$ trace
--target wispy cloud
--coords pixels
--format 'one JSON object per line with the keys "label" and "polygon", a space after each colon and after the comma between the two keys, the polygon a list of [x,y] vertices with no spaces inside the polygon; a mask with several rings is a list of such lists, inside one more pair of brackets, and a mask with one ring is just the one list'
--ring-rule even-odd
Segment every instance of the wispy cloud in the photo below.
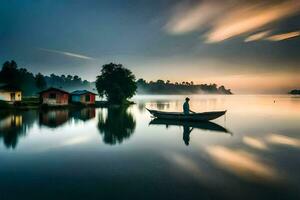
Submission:
{"label": "wispy cloud", "polygon": [[59,54],[67,56],[81,59],[90,60],[95,60],[95,58],[94,58],[80,54],[69,52],[57,50],[42,48],[38,48],[39,50],[47,52]]}
{"label": "wispy cloud", "polygon": [[260,32],[249,36],[243,41],[247,42],[250,42],[260,40],[265,38],[272,32],[270,31],[262,31],[264,32]]}
{"label": "wispy cloud", "polygon": [[166,31],[170,33],[171,34],[182,34],[198,30],[200,28],[204,28],[201,26],[206,26],[209,21],[210,20],[214,20],[218,14],[220,12],[226,8],[224,6],[220,6],[218,2],[214,1],[205,1],[203,2],[193,6],[182,3],[176,6],[170,19],[165,26]]}
{"label": "wispy cloud", "polygon": [[294,15],[300,10],[300,0],[295,0],[277,1],[273,0],[267,1],[249,1],[227,0],[222,1],[210,0],[204,0],[194,5],[190,5],[184,4],[177,6],[169,21],[167,23],[165,27],[168,33],[173,34],[182,34],[194,31],[200,31],[207,30],[205,36],[205,41],[208,43],[220,42],[243,34],[255,32],[259,29],[267,25],[273,24],[275,22]]}
{"label": "wispy cloud", "polygon": [[267,38],[266,39],[270,41],[280,41],[296,37],[300,36],[300,31],[293,31],[295,32],[291,32],[282,34],[273,35]]}

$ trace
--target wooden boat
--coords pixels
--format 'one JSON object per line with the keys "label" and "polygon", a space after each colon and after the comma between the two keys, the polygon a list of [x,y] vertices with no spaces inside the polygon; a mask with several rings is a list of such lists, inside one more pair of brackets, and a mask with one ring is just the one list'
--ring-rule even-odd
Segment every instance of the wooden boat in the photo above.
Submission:
{"label": "wooden boat", "polygon": [[192,128],[197,129],[206,130],[210,131],[219,132],[228,133],[232,135],[232,133],[222,126],[212,122],[206,121],[197,122],[193,121],[182,121],[177,120],[163,119],[155,118],[148,124],[151,125],[165,125],[166,127],[173,126],[180,126]]}
{"label": "wooden boat", "polygon": [[186,121],[208,121],[213,120],[222,116],[226,113],[226,109],[225,111],[204,112],[200,113],[196,113],[186,114],[179,112],[166,112],[154,110],[146,109],[154,116],[152,117],[163,119],[172,119]]}

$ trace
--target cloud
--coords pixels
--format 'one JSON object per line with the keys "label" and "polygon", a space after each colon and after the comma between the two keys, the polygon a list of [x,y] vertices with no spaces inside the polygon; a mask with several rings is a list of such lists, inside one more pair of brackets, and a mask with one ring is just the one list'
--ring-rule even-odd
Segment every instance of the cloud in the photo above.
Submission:
{"label": "cloud", "polygon": [[273,35],[267,38],[266,39],[266,40],[273,41],[280,41],[296,37],[300,36],[300,31],[293,31],[295,32],[291,32],[282,34]]}
{"label": "cloud", "polygon": [[39,48],[38,48],[39,50],[48,52],[53,53],[59,54],[71,57],[79,58],[80,59],[90,60],[94,60],[96,59],[88,56],[87,56],[79,54],[69,52],[56,50],[51,49]]}
{"label": "cloud", "polygon": [[249,36],[243,41],[247,42],[250,42],[259,40],[263,39],[270,34],[271,31],[262,31],[264,32],[260,32]]}
{"label": "cloud", "polygon": [[247,33],[255,32],[264,26],[272,24],[275,22],[294,15],[300,10],[300,0],[296,0],[276,1],[272,0],[268,1],[241,1],[235,0],[213,1],[204,0],[194,5],[188,5],[184,4],[177,6],[170,19],[167,23],[165,27],[168,33],[173,34],[183,34],[195,31],[201,31],[206,30],[206,34],[204,35],[206,43],[211,43],[220,42]]}
{"label": "cloud", "polygon": [[177,5],[173,12],[173,14],[171,18],[167,23],[165,26],[166,31],[170,33],[171,34],[182,34],[196,30],[202,26],[205,26],[209,20],[213,20],[219,12],[226,8],[223,7],[218,5],[220,4],[214,1],[206,1],[204,2],[194,6],[190,6],[184,3]]}

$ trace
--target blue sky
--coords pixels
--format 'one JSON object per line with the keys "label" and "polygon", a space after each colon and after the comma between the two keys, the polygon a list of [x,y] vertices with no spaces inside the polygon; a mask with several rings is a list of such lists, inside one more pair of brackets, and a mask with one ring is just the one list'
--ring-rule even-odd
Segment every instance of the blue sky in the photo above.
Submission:
{"label": "blue sky", "polygon": [[300,87],[299,67],[300,55],[300,0],[278,0],[262,1],[226,0],[222,1],[212,0],[152,0],[85,0],[0,0],[0,61],[15,59],[20,66],[36,73],[76,74],[88,80],[94,80],[102,65],[109,62],[115,62],[123,64],[135,73],[137,78],[143,77],[147,80],[168,79],[172,81],[193,81],[197,83],[208,83],[213,82],[224,85],[239,93],[281,93],[293,88]]}

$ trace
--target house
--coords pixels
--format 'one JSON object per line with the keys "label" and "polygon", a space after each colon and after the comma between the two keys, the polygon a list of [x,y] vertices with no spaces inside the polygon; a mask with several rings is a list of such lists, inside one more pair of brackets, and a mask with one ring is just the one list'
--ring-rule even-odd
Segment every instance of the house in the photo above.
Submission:
{"label": "house", "polygon": [[22,100],[22,94],[21,90],[13,86],[7,85],[1,85],[0,88],[0,100],[5,101],[11,103],[17,102]]}
{"label": "house", "polygon": [[96,94],[86,90],[77,90],[71,93],[71,99],[73,103],[79,103],[87,105],[91,105],[95,104],[95,100]]}
{"label": "house", "polygon": [[71,95],[67,92],[63,90],[56,88],[55,88],[52,87],[40,92],[39,91],[40,99],[41,103],[44,104],[56,106],[61,106],[68,105],[69,101],[69,96]]}

